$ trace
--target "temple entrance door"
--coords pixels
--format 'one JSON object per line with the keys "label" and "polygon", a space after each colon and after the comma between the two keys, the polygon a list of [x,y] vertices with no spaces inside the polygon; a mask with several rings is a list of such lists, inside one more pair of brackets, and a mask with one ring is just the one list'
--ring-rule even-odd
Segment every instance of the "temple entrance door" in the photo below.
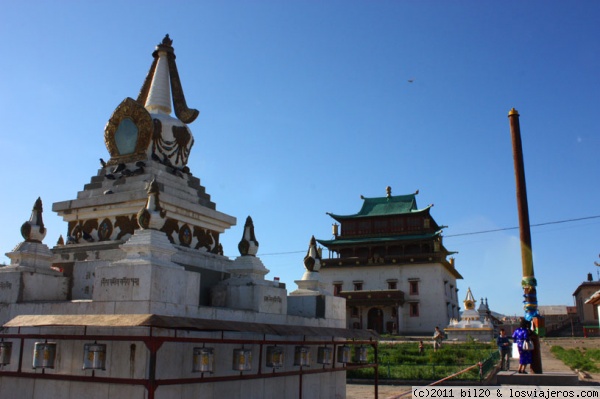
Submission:
{"label": "temple entrance door", "polygon": [[375,331],[378,333],[383,333],[383,313],[381,309],[377,308],[371,308],[368,313],[368,323],[367,328]]}

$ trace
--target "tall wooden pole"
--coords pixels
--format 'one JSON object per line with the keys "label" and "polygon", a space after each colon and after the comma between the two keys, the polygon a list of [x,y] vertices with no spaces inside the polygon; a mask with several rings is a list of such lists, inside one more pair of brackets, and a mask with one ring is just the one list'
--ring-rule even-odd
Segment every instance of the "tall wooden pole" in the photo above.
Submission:
{"label": "tall wooden pole", "polygon": [[517,201],[520,232],[522,267],[522,285],[524,292],[524,302],[525,319],[531,322],[536,332],[533,336],[534,343],[533,360],[531,368],[534,373],[542,373],[542,369],[541,354],[539,344],[539,335],[544,335],[544,323],[538,312],[536,288],[537,284],[534,273],[532,253],[531,236],[528,207],[522,146],[518,111],[513,108],[508,114],[512,139]]}

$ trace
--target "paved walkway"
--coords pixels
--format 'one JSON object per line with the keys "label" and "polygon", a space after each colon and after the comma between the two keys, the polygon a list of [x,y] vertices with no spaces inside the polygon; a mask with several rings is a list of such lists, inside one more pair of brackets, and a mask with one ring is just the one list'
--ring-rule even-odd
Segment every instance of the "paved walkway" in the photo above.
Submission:
{"label": "paved walkway", "polygon": [[[379,399],[411,398],[411,386],[379,385],[378,389],[379,395]],[[366,385],[348,384],[346,391],[346,399],[375,399],[373,385]]]}
{"label": "paved walkway", "polygon": [[[561,361],[555,358],[550,350],[551,346],[559,345],[566,349],[573,348],[596,348],[600,347],[600,339],[586,339],[582,338],[568,339],[553,339],[547,338],[542,340],[541,346],[542,366],[543,372],[562,372],[567,373],[573,371]],[[375,398],[373,385],[369,385],[347,384],[346,395],[346,399],[399,399],[410,398],[411,386],[379,385],[378,389],[379,395]],[[579,381],[580,385],[600,386],[600,373],[579,373]],[[510,369],[516,371],[518,368],[518,359],[513,358],[511,361]]]}

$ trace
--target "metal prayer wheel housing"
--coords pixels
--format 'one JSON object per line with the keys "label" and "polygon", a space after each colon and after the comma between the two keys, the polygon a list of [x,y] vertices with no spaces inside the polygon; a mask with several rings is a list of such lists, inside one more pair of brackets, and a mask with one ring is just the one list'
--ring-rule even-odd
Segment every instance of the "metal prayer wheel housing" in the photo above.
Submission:
{"label": "metal prayer wheel housing", "polygon": [[53,342],[36,342],[34,346],[33,357],[33,362],[32,366],[34,369],[41,368],[43,369],[48,368],[53,369],[55,364],[56,352],[56,348],[57,344]]}
{"label": "metal prayer wheel housing", "polygon": [[275,368],[282,368],[284,364],[284,348],[280,346],[268,346],[266,352],[266,367]]}
{"label": "metal prayer wheel housing", "polygon": [[214,348],[198,347],[193,348],[193,359],[192,372],[205,372],[214,373]]}
{"label": "metal prayer wheel housing", "polygon": [[367,363],[368,355],[368,348],[364,346],[360,345],[362,346],[356,346],[354,350],[354,359],[353,359],[355,363]]}
{"label": "metal prayer wheel housing", "polygon": [[317,363],[319,364],[328,365],[332,364],[333,353],[333,349],[329,347],[323,346],[325,347],[320,347],[318,348],[317,357]]}
{"label": "metal prayer wheel housing", "polygon": [[252,368],[252,351],[249,349],[240,348],[233,350],[233,360],[232,369],[238,371],[250,371]]}
{"label": "metal prayer wheel housing", "polygon": [[101,370],[105,370],[106,360],[106,344],[88,343],[84,345],[84,350],[83,369]]}
{"label": "metal prayer wheel housing", "polygon": [[0,365],[6,365],[10,364],[11,354],[12,356],[12,342],[6,342],[2,341],[1,343],[0,341]]}
{"label": "metal prayer wheel housing", "polygon": [[349,363],[350,359],[350,347],[345,345],[337,347],[337,361],[344,364]]}
{"label": "metal prayer wheel housing", "polygon": [[310,349],[309,347],[305,346],[296,346],[295,349],[294,362],[294,366],[299,366],[310,367],[311,360]]}

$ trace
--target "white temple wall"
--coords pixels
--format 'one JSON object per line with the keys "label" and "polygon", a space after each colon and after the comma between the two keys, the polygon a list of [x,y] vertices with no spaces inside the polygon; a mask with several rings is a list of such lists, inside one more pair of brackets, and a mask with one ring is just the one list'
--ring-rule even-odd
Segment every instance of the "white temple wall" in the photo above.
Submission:
{"label": "white temple wall", "polygon": [[[327,288],[333,291],[333,284],[342,282],[342,291],[354,291],[354,282],[363,282],[362,290],[388,290],[388,282],[397,281],[397,289],[404,292],[405,305],[398,307],[398,334],[425,333],[433,332],[436,325],[442,328],[448,324],[451,317],[447,303],[450,302],[450,308],[458,309],[458,302],[456,294],[456,279],[442,264],[411,264],[339,268],[321,269],[321,281],[327,284]],[[355,322],[362,319],[362,327],[367,328],[369,306],[360,306],[358,317],[352,317],[349,309],[347,313],[347,327],[352,329]],[[395,321],[391,314],[390,306],[379,307],[384,311],[384,329],[386,321]],[[410,314],[410,302],[419,302],[419,316],[413,318]],[[418,281],[419,290],[417,295],[411,295],[410,280]]]}

